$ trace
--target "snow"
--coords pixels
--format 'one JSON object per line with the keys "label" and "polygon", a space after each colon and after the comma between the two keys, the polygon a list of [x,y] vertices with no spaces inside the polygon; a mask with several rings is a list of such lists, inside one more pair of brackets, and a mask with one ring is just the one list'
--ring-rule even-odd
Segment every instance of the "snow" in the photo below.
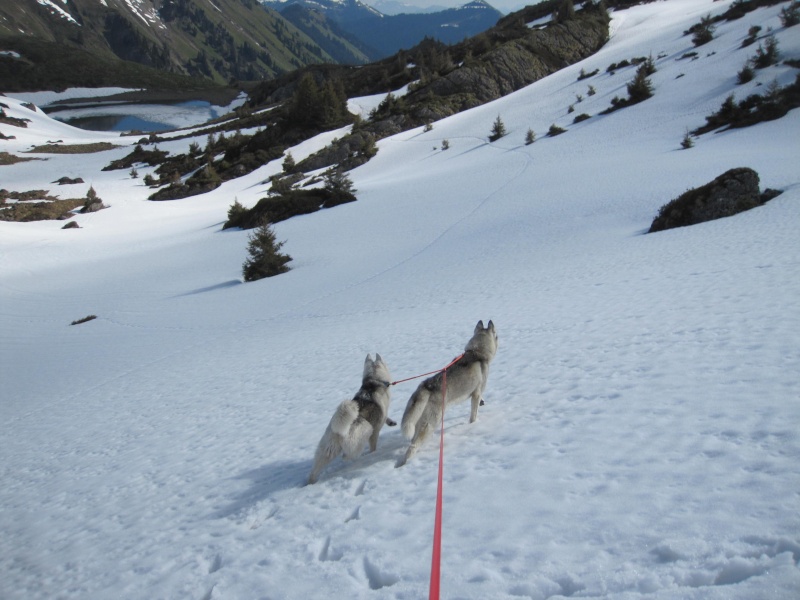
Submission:
{"label": "snow", "polygon": [[[680,58],[694,47],[682,31],[731,2],[675,0],[647,4],[615,14],[614,38],[596,55],[496,102],[382,141],[376,158],[351,173],[359,201],[275,225],[294,268],[280,277],[241,284],[248,232],[220,229],[234,197],[249,207],[264,195],[279,160],[205,195],[172,202],[147,202],[148,189],[124,171],[102,172],[101,167],[131,151],[130,145],[95,155],[35,155],[47,159],[0,167],[4,189],[48,189],[64,198],[83,195],[91,184],[110,209],[74,217],[82,228],[62,231],[62,222],[0,223],[0,334],[3,420],[0,426],[0,597],[5,599],[100,598],[420,598],[428,590],[438,450],[430,440],[404,468],[394,468],[407,445],[397,428],[384,428],[377,451],[350,462],[334,461],[316,485],[304,486],[317,443],[338,403],[356,392],[365,354],[381,352],[396,380],[442,367],[461,351],[478,319],[495,321],[501,341],[477,423],[467,425],[468,406],[454,407],[445,417],[442,595],[447,598],[795,599],[800,589],[800,343],[800,247],[796,233],[800,212],[800,112],[746,129],[703,135],[689,151],[679,141],[733,91],[739,99],[795,76],[788,65],[770,67],[745,86],[736,86],[736,73],[755,48],[739,48],[751,25],[773,28],[784,58],[800,57],[799,31],[780,27],[778,5],[721,25],[695,61]],[[765,186],[785,191],[761,208],[703,225],[644,235],[661,205],[739,165],[755,168]],[[21,153],[46,140],[132,142],[115,134],[76,130],[5,97],[9,116],[32,119],[27,130],[0,124],[2,151]],[[605,73],[611,62],[653,54],[655,96],[641,104],[599,117],[632,77],[634,69]],[[390,415],[398,420],[416,381],[394,386]],[[345,131],[338,131],[291,149],[296,160]],[[486,139],[498,114],[510,133],[491,145]],[[49,183],[62,176],[84,177],[86,184],[60,187]],[[567,109],[581,95],[576,111],[593,117],[575,126]],[[158,144],[173,153],[186,148],[192,139]],[[554,139],[544,135],[553,122],[569,130]],[[538,132],[535,144],[523,144],[528,127]],[[98,318],[75,327],[68,324],[92,313]],[[580,69],[600,75],[578,82]]]}
{"label": "snow", "polygon": [[5,93],[6,96],[26,102],[32,103],[40,107],[46,107],[59,101],[88,98],[100,98],[137,90],[129,88],[116,87],[90,88],[79,87],[77,88],[71,88],[59,92],[51,91],[25,92]]}
{"label": "snow", "polygon": [[161,124],[170,128],[187,128],[202,124],[231,112],[246,102],[246,94],[242,92],[228,106],[218,106],[205,101],[191,101],[172,104],[144,104],[102,99],[131,90],[122,88],[71,88],[61,92],[52,92],[46,91],[9,93],[8,97],[35,104],[40,107],[55,105],[58,101],[75,100],[75,103],[54,113],[54,117],[62,121],[67,121],[73,118],[102,117],[118,117],[120,121],[116,130],[131,130],[125,124],[136,124],[142,121]]}
{"label": "snow", "polygon": [[[70,13],[52,2],[51,0],[36,0],[38,4],[48,9],[53,14],[67,20],[73,24],[80,26]],[[63,3],[66,5],[66,2]]]}
{"label": "snow", "polygon": [[371,111],[377,109],[382,102],[386,99],[389,94],[396,98],[404,96],[408,93],[408,84],[400,88],[389,93],[390,94],[383,93],[356,98],[348,99],[347,105],[350,113],[357,115],[365,119],[369,118]]}

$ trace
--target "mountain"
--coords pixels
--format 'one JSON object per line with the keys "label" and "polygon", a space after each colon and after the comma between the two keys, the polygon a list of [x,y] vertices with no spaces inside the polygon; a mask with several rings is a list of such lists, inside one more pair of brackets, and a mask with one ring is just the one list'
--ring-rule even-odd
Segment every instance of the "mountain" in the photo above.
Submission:
{"label": "mountain", "polygon": [[334,20],[327,17],[325,12],[298,3],[294,3],[283,8],[281,15],[316,43],[338,64],[362,64],[370,62],[378,54],[375,50],[367,46],[354,35],[346,31]]}
{"label": "mountain", "polygon": [[[250,232],[220,228],[235,200],[250,208],[267,195],[270,178],[283,174],[283,156],[206,194],[173,202],[149,202],[142,178],[156,168],[138,162],[138,177],[101,168],[135,149],[139,137],[74,129],[23,103],[24,95],[3,98],[2,158],[34,159],[0,166],[3,190],[46,190],[65,199],[84,196],[91,185],[108,209],[70,217],[80,228],[62,229],[64,221],[0,222],[0,476],[0,595],[4,600],[346,598],[391,600],[425,598],[430,585],[439,457],[439,427],[408,465],[394,468],[408,444],[398,427],[383,427],[376,452],[332,463],[316,485],[305,486],[316,447],[339,403],[359,390],[365,355],[382,354],[395,382],[440,369],[462,351],[478,320],[493,319],[500,340],[476,423],[468,424],[469,404],[449,406],[443,419],[441,596],[462,599],[796,600],[800,582],[800,349],[800,173],[797,167],[800,108],[774,121],[698,135],[686,150],[680,140],[734,96],[739,102],[797,81],[800,35],[779,18],[785,2],[735,20],[715,20],[713,39],[697,49],[687,31],[708,16],[717,19],[734,1],[669,0],[612,12],[611,39],[596,53],[492,102],[381,140],[371,161],[350,172],[359,200],[275,224],[275,235],[292,259],[289,273],[252,283],[241,282]],[[740,165],[754,168],[764,186],[784,191],[767,204],[732,217],[658,233],[645,233],[663,204]],[[626,91],[640,57],[653,58],[652,98],[602,115]],[[736,74],[773,35],[783,58],[740,85]],[[176,156],[207,144],[208,134],[195,128],[165,135],[157,148]],[[349,126],[299,141],[289,149],[298,162],[350,131]],[[391,386],[390,418],[398,421],[419,379]],[[364,119],[387,98],[385,93],[349,99]],[[508,133],[492,143],[487,137],[499,115]],[[60,176],[83,177],[85,184],[57,185]],[[59,154],[40,147],[49,141],[62,140]],[[741,46],[757,26],[758,41]],[[567,131],[549,137],[551,124]]]}
{"label": "mountain", "polygon": [[291,21],[287,9],[297,4],[323,14],[368,47],[374,49],[371,58],[375,60],[389,56],[402,49],[409,49],[427,37],[449,44],[455,43],[478,34],[492,26],[504,15],[482,0],[476,0],[457,8],[428,13],[386,15],[358,0],[287,0],[264,3],[279,11]]}
{"label": "mountain", "polygon": [[78,58],[85,55],[104,60],[117,59],[167,72],[205,78],[222,84],[231,79],[244,80],[263,79],[313,63],[336,61],[333,57],[280,15],[254,0],[103,0],[80,0],[31,2],[27,0],[5,0],[0,6],[0,43],[4,49],[17,52],[23,57],[15,63],[6,57],[0,60],[0,88],[9,91],[31,79],[40,80],[49,76],[57,77],[48,61],[36,57],[44,56],[63,61],[69,57],[79,66],[61,75],[73,85],[101,85],[106,82],[85,81],[79,81],[83,68],[90,72],[95,67]]}

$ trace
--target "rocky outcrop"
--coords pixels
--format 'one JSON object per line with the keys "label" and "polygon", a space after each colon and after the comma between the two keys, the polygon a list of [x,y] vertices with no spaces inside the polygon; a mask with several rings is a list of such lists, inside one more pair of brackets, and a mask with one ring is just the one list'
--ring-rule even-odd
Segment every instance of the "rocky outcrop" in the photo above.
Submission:
{"label": "rocky outcrop", "polygon": [[649,233],[696,224],[733,215],[760,206],[780,193],[769,189],[762,193],[759,186],[759,175],[751,168],[735,168],[724,173],[709,183],[697,188],[691,189],[662,207],[649,229]]}
{"label": "rocky outcrop", "polygon": [[524,36],[500,45],[486,53],[480,60],[468,60],[459,68],[433,81],[427,87],[430,92],[438,96],[461,94],[473,95],[480,104],[497,99],[589,56],[595,52],[606,42],[608,33],[605,17],[597,13],[555,24],[541,30],[530,30]]}

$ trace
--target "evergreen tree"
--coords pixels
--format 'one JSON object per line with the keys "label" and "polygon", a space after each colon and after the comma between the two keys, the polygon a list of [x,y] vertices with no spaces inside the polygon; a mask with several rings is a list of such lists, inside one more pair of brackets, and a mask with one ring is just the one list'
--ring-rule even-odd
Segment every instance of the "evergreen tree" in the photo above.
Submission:
{"label": "evergreen tree", "polygon": [[289,118],[294,122],[301,125],[314,125],[319,119],[321,100],[319,87],[311,74],[306,73],[299,81],[289,104]]}
{"label": "evergreen tree", "polygon": [[248,248],[249,258],[243,263],[243,277],[246,282],[253,281],[287,272],[289,268],[286,264],[291,261],[291,257],[280,252],[284,242],[277,242],[274,231],[269,223],[265,223],[255,229],[248,239]]}
{"label": "evergreen tree", "polygon": [[507,134],[505,126],[499,114],[494,123],[489,138],[490,142],[494,142]]}
{"label": "evergreen tree", "polygon": [[627,88],[629,95],[628,105],[633,104],[643,101],[653,96],[653,87],[648,77],[648,67],[646,63],[639,67],[633,80],[627,84]]}
{"label": "evergreen tree", "polygon": [[756,51],[756,55],[752,60],[754,67],[759,69],[768,67],[777,63],[779,55],[777,39],[773,35],[769,35],[765,41],[765,45],[759,44],[759,45]]}
{"label": "evergreen tree", "polygon": [[700,24],[695,27],[692,41],[695,46],[699,46],[708,43],[713,39],[714,29],[712,16],[708,15],[701,19]]}
{"label": "evergreen tree", "polygon": [[347,99],[341,83],[337,81],[327,81],[321,87],[310,73],[306,73],[300,80],[291,99],[288,104],[288,116],[290,120],[299,125],[317,128],[326,128],[338,126],[349,120],[347,108]]}
{"label": "evergreen tree", "polygon": [[287,152],[283,161],[282,166],[284,173],[291,173],[296,167],[296,163],[291,153]]}
{"label": "evergreen tree", "polygon": [[333,194],[334,199],[339,200],[345,198],[354,197],[356,190],[353,185],[352,181],[345,171],[339,168],[332,168],[324,173],[324,188]]}

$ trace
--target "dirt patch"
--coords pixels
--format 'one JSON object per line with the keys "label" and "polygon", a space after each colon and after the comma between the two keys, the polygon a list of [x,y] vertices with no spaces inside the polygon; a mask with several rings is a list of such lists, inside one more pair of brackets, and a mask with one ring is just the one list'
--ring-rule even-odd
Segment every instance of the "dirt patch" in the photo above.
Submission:
{"label": "dirt patch", "polygon": [[78,144],[46,144],[37,146],[26,152],[33,153],[68,154],[87,154],[100,152],[122,147],[108,142],[96,142],[98,143]]}

